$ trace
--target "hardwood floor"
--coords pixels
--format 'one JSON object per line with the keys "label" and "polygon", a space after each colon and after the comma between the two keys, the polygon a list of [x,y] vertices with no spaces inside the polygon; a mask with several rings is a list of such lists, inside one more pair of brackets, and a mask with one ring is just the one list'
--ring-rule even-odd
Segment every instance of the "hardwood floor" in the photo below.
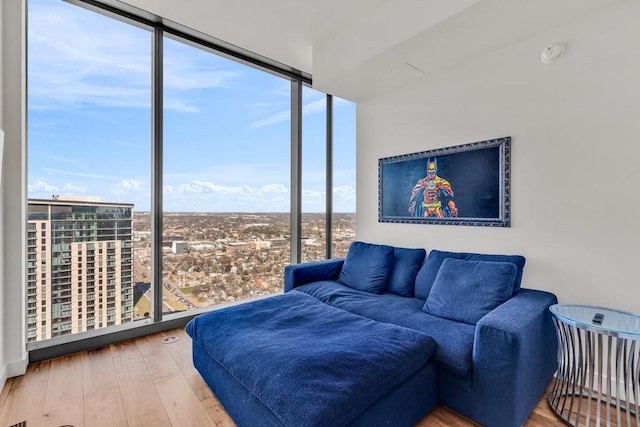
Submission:
{"label": "hardwood floor", "polygon": [[[8,427],[26,421],[26,427],[73,426],[107,426],[111,427],[128,426],[233,426],[234,424],[193,366],[191,360],[191,340],[184,330],[177,329],[97,349],[30,365],[25,375],[8,380],[0,395],[0,427]],[[475,424],[439,405],[417,424],[421,427],[475,426]],[[559,426],[563,425],[548,408],[545,394],[524,426]],[[177,336],[179,341],[164,345],[160,340],[169,336]]]}

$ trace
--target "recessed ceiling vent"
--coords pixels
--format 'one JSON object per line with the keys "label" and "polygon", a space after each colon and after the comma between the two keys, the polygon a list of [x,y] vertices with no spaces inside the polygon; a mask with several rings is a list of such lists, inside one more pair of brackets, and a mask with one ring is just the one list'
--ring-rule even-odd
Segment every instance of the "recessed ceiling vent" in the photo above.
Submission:
{"label": "recessed ceiling vent", "polygon": [[404,62],[405,65],[411,69],[418,72],[422,74],[424,74],[424,71],[419,68],[418,67],[407,62]]}

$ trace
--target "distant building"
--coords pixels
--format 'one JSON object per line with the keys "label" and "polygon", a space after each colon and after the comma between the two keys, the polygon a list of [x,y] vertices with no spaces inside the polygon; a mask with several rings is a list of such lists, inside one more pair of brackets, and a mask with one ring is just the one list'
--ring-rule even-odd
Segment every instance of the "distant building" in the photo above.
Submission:
{"label": "distant building", "polygon": [[146,240],[150,240],[151,238],[151,231],[138,231],[134,230],[133,233],[133,240],[136,242],[140,242]]}
{"label": "distant building", "polygon": [[172,252],[175,254],[184,254],[189,252],[190,246],[188,242],[182,241],[173,241],[172,246]]}
{"label": "distant building", "polygon": [[173,242],[179,241],[178,242],[185,240],[183,239],[185,239],[182,235],[170,234],[164,234],[162,238],[162,246],[168,248],[172,249],[173,247]]}
{"label": "distant building", "polygon": [[277,246],[288,245],[289,242],[288,239],[282,238],[272,238],[274,239],[269,239],[272,245]]}
{"label": "distant building", "polygon": [[55,337],[133,321],[132,213],[134,204],[102,203],[93,198],[67,198],[57,195],[52,200],[28,199],[27,280],[27,341],[38,341]]}
{"label": "distant building", "polygon": [[267,249],[271,247],[271,241],[257,240],[253,242],[251,242],[251,245],[252,249],[260,250],[261,249]]}
{"label": "distant building", "polygon": [[227,247],[227,251],[231,253],[233,252],[249,250],[251,249],[251,243],[243,242],[232,242],[234,243],[229,243]]}
{"label": "distant building", "polygon": [[302,245],[307,246],[319,246],[320,244],[320,242],[318,240],[318,239],[306,237],[303,237],[301,240]]}
{"label": "distant building", "polygon": [[66,195],[62,196],[58,195],[53,195],[52,200],[58,201],[60,200],[67,201],[84,202],[99,203],[101,200],[99,196],[80,196]]}
{"label": "distant building", "polygon": [[190,247],[192,250],[199,251],[214,251],[218,248],[215,244],[207,243],[200,243],[198,244],[191,244]]}

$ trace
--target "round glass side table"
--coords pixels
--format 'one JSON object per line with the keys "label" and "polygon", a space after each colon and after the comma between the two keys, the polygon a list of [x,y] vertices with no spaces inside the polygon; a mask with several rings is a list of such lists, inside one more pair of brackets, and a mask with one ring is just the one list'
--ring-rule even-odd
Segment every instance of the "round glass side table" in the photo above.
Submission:
{"label": "round glass side table", "polygon": [[575,426],[640,426],[640,315],[602,307],[579,305],[557,304],[549,307],[557,330],[558,342],[558,369],[548,402],[551,408],[565,423]]}

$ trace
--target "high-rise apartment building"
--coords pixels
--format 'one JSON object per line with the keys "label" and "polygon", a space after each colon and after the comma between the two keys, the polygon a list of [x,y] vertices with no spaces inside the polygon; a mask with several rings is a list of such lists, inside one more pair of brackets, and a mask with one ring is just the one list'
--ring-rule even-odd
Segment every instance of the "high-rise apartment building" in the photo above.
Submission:
{"label": "high-rise apartment building", "polygon": [[27,282],[27,331],[28,341],[39,341],[55,337],[133,321],[133,289],[132,218],[133,204],[104,203],[95,198],[71,198],[54,196],[51,200],[28,199]]}

